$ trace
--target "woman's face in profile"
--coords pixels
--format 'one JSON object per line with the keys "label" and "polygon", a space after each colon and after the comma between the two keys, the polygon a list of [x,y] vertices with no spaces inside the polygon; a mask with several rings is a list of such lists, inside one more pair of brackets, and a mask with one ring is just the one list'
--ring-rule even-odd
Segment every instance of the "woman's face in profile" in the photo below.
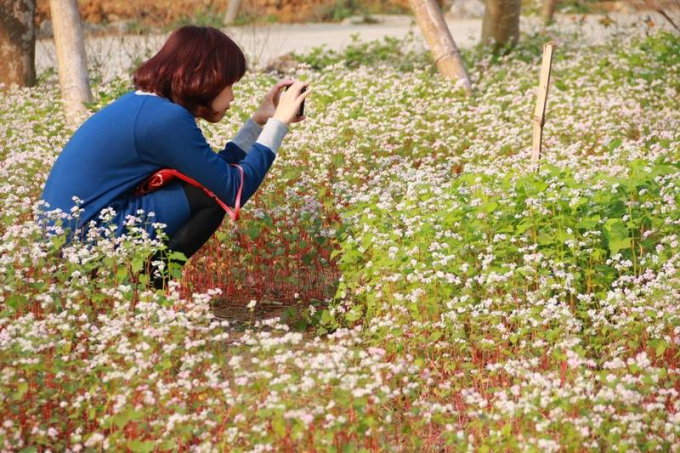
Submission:
{"label": "woman's face in profile", "polygon": [[229,108],[231,103],[234,99],[232,88],[233,85],[229,85],[221,91],[218,95],[213,101],[211,106],[213,110],[217,112],[217,117],[215,122],[220,121],[224,116]]}

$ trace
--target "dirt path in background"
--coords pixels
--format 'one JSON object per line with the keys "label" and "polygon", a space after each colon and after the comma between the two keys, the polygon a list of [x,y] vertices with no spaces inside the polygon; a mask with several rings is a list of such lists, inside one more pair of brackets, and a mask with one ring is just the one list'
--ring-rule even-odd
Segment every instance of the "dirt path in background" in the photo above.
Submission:
{"label": "dirt path in background", "polygon": [[[324,44],[327,49],[340,50],[352,42],[352,35],[358,35],[360,41],[367,41],[387,37],[403,38],[411,31],[415,33],[422,48],[424,46],[419,29],[411,16],[390,15],[386,16],[376,16],[381,22],[376,24],[334,24],[324,23],[259,26],[235,26],[226,30],[239,44],[247,55],[252,68],[262,68],[275,59],[292,51],[303,53]],[[121,73],[134,64],[135,60],[143,60],[153,55],[161,46],[167,35],[123,35],[119,36],[91,37],[86,40],[89,66],[100,68],[105,79]],[[609,15],[615,25],[608,25],[601,15],[558,15],[556,19],[562,30],[581,30],[592,43],[601,42],[618,33],[624,33],[619,26],[627,26],[634,23],[643,23],[647,17],[651,17],[655,27],[669,27],[661,16],[655,13],[633,14],[614,13]],[[447,23],[457,45],[462,48],[469,48],[478,42],[481,31],[481,19],[459,20],[448,19]],[[36,51],[36,62],[38,73],[56,65],[53,40],[39,40]],[[522,17],[522,30],[537,27],[540,20],[536,17]]]}

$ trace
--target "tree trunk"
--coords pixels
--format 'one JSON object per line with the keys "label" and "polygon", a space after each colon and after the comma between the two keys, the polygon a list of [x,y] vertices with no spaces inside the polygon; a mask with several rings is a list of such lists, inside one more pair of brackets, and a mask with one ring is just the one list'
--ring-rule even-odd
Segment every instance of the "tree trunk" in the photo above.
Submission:
{"label": "tree trunk", "polygon": [[32,86],[36,83],[35,58],[35,50],[36,32],[34,22],[36,7],[35,0],[0,0],[0,62],[0,83],[9,86],[15,84],[19,86]]}
{"label": "tree trunk", "polygon": [[224,17],[224,25],[229,25],[233,24],[237,17],[240,8],[241,0],[229,0],[228,3],[227,10]]}
{"label": "tree trunk", "polygon": [[85,49],[79,13],[76,0],[50,0],[50,9],[54,32],[55,45],[57,53],[58,73],[63,103],[67,121],[70,125],[77,125],[87,113],[87,109],[84,103],[93,101],[89,85],[87,70]]}
{"label": "tree trunk", "polygon": [[444,20],[442,13],[435,0],[409,0],[410,5],[415,14],[418,23],[440,73],[446,78],[461,84],[465,90],[467,94],[471,94],[471,84],[459,51]]}
{"label": "tree trunk", "polygon": [[486,0],[485,5],[485,12],[482,24],[482,31],[481,42],[485,45],[493,44],[496,52],[506,46],[513,47],[517,42],[519,38],[519,33],[521,0]]}
{"label": "tree trunk", "polygon": [[557,0],[543,0],[542,11],[542,15],[544,26],[550,25],[553,21]]}

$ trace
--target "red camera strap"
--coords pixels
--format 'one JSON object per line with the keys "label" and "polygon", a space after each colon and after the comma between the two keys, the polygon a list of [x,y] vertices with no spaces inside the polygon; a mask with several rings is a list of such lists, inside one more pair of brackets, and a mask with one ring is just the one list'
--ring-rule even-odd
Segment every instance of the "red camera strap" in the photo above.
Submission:
{"label": "red camera strap", "polygon": [[194,186],[202,189],[206,194],[214,199],[229,215],[234,221],[238,220],[240,215],[241,198],[244,179],[244,171],[238,164],[229,164],[238,168],[241,176],[241,182],[237,194],[235,202],[234,211],[223,202],[212,192],[193,179],[173,169],[163,169],[158,171],[145,180],[137,189],[135,195],[142,195],[150,193],[169,183],[175,178],[181,179]]}

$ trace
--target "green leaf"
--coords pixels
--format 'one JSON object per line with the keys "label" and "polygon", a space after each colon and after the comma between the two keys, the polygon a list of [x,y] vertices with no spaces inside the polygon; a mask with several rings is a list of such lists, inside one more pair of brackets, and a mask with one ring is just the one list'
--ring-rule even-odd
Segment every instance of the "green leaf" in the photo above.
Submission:
{"label": "green leaf", "polygon": [[599,215],[593,215],[595,216],[586,217],[581,220],[577,225],[577,228],[582,229],[590,230],[593,229],[598,226],[600,219],[601,219]]}
{"label": "green leaf", "polygon": [[621,219],[616,218],[614,219],[609,219],[604,226],[604,235],[608,241],[608,246],[612,254],[616,254],[618,251],[631,247],[631,239],[629,236],[629,231]]}
{"label": "green leaf", "polygon": [[174,439],[170,439],[166,440],[160,445],[162,450],[174,450],[176,447],[176,443]]}
{"label": "green leaf", "polygon": [[626,238],[622,239],[616,239],[610,240],[609,244],[609,248],[612,254],[617,254],[621,250],[631,248],[631,238]]}
{"label": "green leaf", "polygon": [[174,251],[168,255],[168,259],[172,261],[184,262],[188,260],[188,259],[182,252]]}
{"label": "green leaf", "polygon": [[519,234],[523,234],[533,226],[533,221],[530,219],[523,219],[515,228],[517,233]]}
{"label": "green leaf", "polygon": [[537,242],[541,245],[549,245],[554,243],[554,238],[548,234],[544,233],[542,233],[537,237]]}
{"label": "green leaf", "polygon": [[307,266],[311,264],[316,254],[316,252],[312,251],[313,252],[303,255],[302,260],[303,264]]}
{"label": "green leaf", "polygon": [[345,318],[347,321],[352,322],[356,321],[362,317],[362,309],[358,306],[354,306],[347,314],[346,312]]}
{"label": "green leaf", "polygon": [[272,428],[277,435],[283,438],[286,434],[286,424],[282,417],[280,416],[274,416],[272,419]]}
{"label": "green leaf", "polygon": [[296,166],[284,172],[282,176],[283,181],[289,181],[295,179],[296,179],[301,175],[303,171],[303,167],[299,166]]}
{"label": "green leaf", "polygon": [[129,409],[113,416],[112,421],[118,428],[122,429],[126,426],[128,422],[133,421],[139,420],[144,417],[142,413],[133,409]]}
{"label": "green leaf", "polygon": [[131,262],[132,272],[136,273],[140,272],[142,269],[144,264],[144,260],[140,258],[133,258]]}
{"label": "green leaf", "polygon": [[617,148],[622,144],[622,140],[619,138],[617,138],[613,140],[607,145],[607,148],[611,151],[615,150]]}
{"label": "green leaf", "polygon": [[121,267],[117,269],[116,274],[116,279],[117,281],[121,281],[125,279],[126,278],[128,274],[128,270],[124,267]]}
{"label": "green leaf", "polygon": [[330,310],[324,310],[322,311],[321,320],[322,324],[327,325],[331,323],[333,321],[333,317],[329,311]]}
{"label": "green leaf", "polygon": [[27,301],[27,300],[26,296],[19,294],[11,294],[7,299],[7,305],[12,308],[16,310],[18,310],[24,307]]}
{"label": "green leaf", "polygon": [[495,211],[498,206],[498,203],[494,202],[491,202],[484,205],[483,206],[483,210],[488,213]]}
{"label": "green leaf", "polygon": [[66,240],[66,236],[64,235],[60,235],[58,236],[54,236],[50,239],[53,245],[53,250],[58,250],[65,244]]}
{"label": "green leaf", "polygon": [[575,239],[574,235],[566,232],[567,231],[560,231],[556,234],[556,238],[559,243],[563,243],[569,240],[571,240]]}
{"label": "green leaf", "polygon": [[12,398],[16,401],[21,400],[27,392],[29,387],[28,383],[26,382],[21,382],[17,385],[17,389]]}
{"label": "green leaf", "polygon": [[249,226],[246,231],[249,237],[253,240],[257,239],[260,234],[260,229],[258,225],[253,223],[254,224],[249,225]]}
{"label": "green leaf", "polygon": [[604,227],[606,239],[616,239],[620,240],[629,236],[628,230],[622,220],[617,218],[613,218],[615,219],[610,219],[605,223]]}
{"label": "green leaf", "polygon": [[665,341],[661,341],[657,346],[655,351],[657,356],[662,356],[666,350],[667,348],[667,344]]}
{"label": "green leaf", "polygon": [[142,441],[135,439],[136,440],[131,440],[127,442],[127,447],[134,453],[148,453],[154,450],[155,442],[153,441]]}
{"label": "green leaf", "polygon": [[442,336],[443,335],[442,331],[438,330],[437,331],[433,331],[430,335],[429,339],[431,342],[435,342],[439,340]]}

